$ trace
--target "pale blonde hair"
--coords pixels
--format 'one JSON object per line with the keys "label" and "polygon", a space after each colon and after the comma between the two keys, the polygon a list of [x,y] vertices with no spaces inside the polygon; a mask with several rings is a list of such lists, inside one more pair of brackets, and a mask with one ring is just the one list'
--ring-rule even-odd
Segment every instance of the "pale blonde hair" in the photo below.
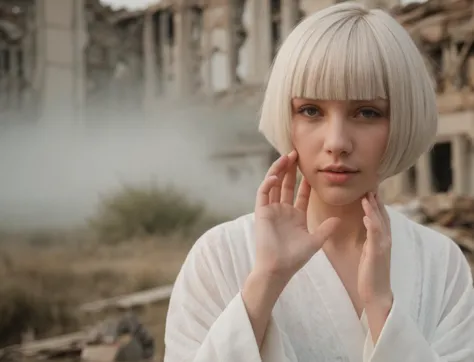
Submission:
{"label": "pale blonde hair", "polygon": [[390,132],[388,144],[380,168],[382,178],[390,177],[412,166],[420,156],[432,146],[436,137],[438,120],[435,89],[420,52],[407,32],[397,21],[384,11],[376,9],[370,10],[358,3],[345,2],[321,10],[304,19],[292,32],[283,43],[273,63],[261,111],[259,130],[273,146],[282,154],[290,152],[292,148],[291,135],[291,100],[295,97],[338,100],[366,100],[381,97],[390,101]]}

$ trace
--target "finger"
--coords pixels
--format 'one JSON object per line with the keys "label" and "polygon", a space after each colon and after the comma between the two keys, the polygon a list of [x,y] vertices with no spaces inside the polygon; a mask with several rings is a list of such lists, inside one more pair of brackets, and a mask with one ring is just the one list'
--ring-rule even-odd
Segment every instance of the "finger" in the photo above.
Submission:
{"label": "finger", "polygon": [[390,235],[391,231],[391,225],[390,218],[387,211],[385,206],[380,197],[380,195],[378,192],[375,196],[377,202],[379,206],[380,211],[382,215],[382,218],[386,227],[386,230]]}
{"label": "finger", "polygon": [[363,218],[363,222],[365,227],[367,231],[367,240],[365,245],[364,246],[368,248],[369,247],[372,245],[373,245],[375,237],[375,228],[370,218],[371,217],[365,216]]}
{"label": "finger", "polygon": [[297,163],[296,161],[297,157],[295,152],[289,159],[289,163],[286,174],[284,177],[281,190],[281,202],[293,205],[294,201],[295,190],[296,178]]}
{"label": "finger", "polygon": [[374,198],[377,203],[381,216],[384,227],[384,236],[381,240],[381,241],[386,248],[391,249],[392,242],[391,231],[390,219],[386,209],[380,198],[379,194],[374,194]]}
{"label": "finger", "polygon": [[367,250],[368,244],[366,241],[363,245],[361,256],[361,260],[364,260],[365,259],[367,255]]}
{"label": "finger", "polygon": [[327,240],[335,231],[339,225],[341,221],[338,217],[330,217],[321,223],[313,234],[315,239],[314,240],[314,244],[317,248],[318,251]]}
{"label": "finger", "polygon": [[[296,153],[297,152],[293,151],[287,156],[287,159],[284,166],[277,175],[280,181],[284,181],[284,177],[285,177],[288,171],[288,169],[292,164],[296,158]],[[281,201],[282,184],[281,182],[278,184],[271,190],[270,195],[270,203],[280,203]]]}
{"label": "finger", "polygon": [[372,191],[369,196],[369,200],[377,218],[376,226],[379,226],[381,234],[387,234],[387,226],[385,222],[383,214],[379,204],[376,199],[376,194]]}
{"label": "finger", "polygon": [[367,230],[367,239],[370,243],[379,242],[382,231],[382,226],[378,217],[372,205],[368,199],[364,198],[362,201],[363,208],[366,215],[363,220]]}
{"label": "finger", "polygon": [[268,205],[270,201],[270,192],[273,187],[278,183],[280,182],[277,176],[273,175],[272,175],[268,177],[264,179],[264,180],[261,184],[257,192],[256,205],[256,207],[262,207]]}
{"label": "finger", "polygon": [[383,231],[385,230],[385,226],[382,213],[381,212],[379,205],[376,200],[375,197],[375,193],[371,192],[368,195],[368,200],[375,216],[376,220],[372,220],[375,224],[380,226],[381,230]]}
{"label": "finger", "polygon": [[364,245],[364,252],[363,250],[364,255],[371,255],[383,253],[383,255],[387,255],[390,256],[391,250],[391,243],[383,240],[387,240],[381,237],[380,228],[374,224],[373,220],[368,217],[369,216],[364,216],[363,221],[365,226],[367,230],[367,239]]}
{"label": "finger", "polygon": [[375,214],[378,219],[378,220],[382,227],[384,227],[383,217],[378,203],[375,197],[375,193],[371,192],[370,192],[368,196],[368,199],[372,208],[373,209]]}
{"label": "finger", "polygon": [[[265,177],[267,178],[273,175],[277,175],[281,180],[287,167],[289,159],[289,155],[282,155],[270,166]],[[269,202],[271,203],[276,202],[280,202],[280,191],[281,187],[277,186],[276,188],[271,190],[270,195]]]}
{"label": "finger", "polygon": [[284,176],[284,170],[276,175],[278,179],[278,181],[279,182],[275,183],[270,192],[270,196],[269,203],[280,203],[280,197],[282,184],[282,180]]}
{"label": "finger", "polygon": [[300,210],[304,212],[307,212],[308,205],[309,203],[309,199],[311,191],[311,187],[307,180],[303,177],[299,186],[295,202],[295,207]]}
{"label": "finger", "polygon": [[[383,212],[383,207],[380,203],[375,193],[371,192],[370,195],[370,202],[372,206],[373,210],[374,209],[378,219],[378,224],[380,224],[381,232],[387,236],[388,238],[390,233],[389,229],[385,216]],[[382,239],[386,239],[385,237]]]}
{"label": "finger", "polygon": [[284,171],[287,165],[288,161],[288,155],[282,155],[275,161],[273,163],[268,170],[266,176],[264,177],[268,177],[272,175],[277,175],[281,172]]}

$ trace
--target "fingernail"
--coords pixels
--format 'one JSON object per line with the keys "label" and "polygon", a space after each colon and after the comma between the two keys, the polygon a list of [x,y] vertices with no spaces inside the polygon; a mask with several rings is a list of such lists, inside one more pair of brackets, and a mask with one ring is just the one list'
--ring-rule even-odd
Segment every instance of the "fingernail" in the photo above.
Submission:
{"label": "fingernail", "polygon": [[370,219],[366,216],[363,217],[363,222],[366,227],[368,228],[370,224]]}

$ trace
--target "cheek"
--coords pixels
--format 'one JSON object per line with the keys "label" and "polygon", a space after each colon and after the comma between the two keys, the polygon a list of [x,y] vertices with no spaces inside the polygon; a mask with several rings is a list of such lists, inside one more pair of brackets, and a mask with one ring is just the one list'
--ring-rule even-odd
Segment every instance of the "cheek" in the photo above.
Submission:
{"label": "cheek", "polygon": [[388,142],[388,135],[389,131],[388,127],[382,126],[378,127],[370,131],[360,135],[359,140],[359,146],[363,151],[364,158],[368,160],[370,159],[373,163],[378,165],[382,159]]}
{"label": "cheek", "polygon": [[305,132],[300,130],[294,133],[292,139],[294,147],[298,153],[298,168],[304,173],[309,173],[313,169],[315,161],[315,157],[318,153],[318,141],[316,137],[307,131]]}
{"label": "cheek", "polygon": [[293,145],[296,147],[297,143],[298,144],[301,137],[301,127],[296,120],[293,119],[292,121],[291,128],[291,137]]}
{"label": "cheek", "polygon": [[292,141],[294,146],[298,151],[302,151],[312,149],[314,149],[318,143],[318,138],[316,133],[314,127],[312,127],[308,124],[299,120],[292,123]]}
{"label": "cheek", "polygon": [[390,129],[388,121],[385,125],[384,123],[379,132],[374,139],[377,141],[375,142],[374,143],[374,147],[378,149],[379,153],[383,154],[387,146],[388,142]]}

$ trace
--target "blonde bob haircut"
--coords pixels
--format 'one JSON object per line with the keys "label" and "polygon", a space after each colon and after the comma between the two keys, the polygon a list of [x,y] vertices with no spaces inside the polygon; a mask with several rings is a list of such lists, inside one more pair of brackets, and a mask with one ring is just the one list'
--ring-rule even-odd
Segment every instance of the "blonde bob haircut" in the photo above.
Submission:
{"label": "blonde bob haircut", "polygon": [[368,9],[361,4],[346,2],[326,8],[307,17],[294,29],[281,46],[272,66],[261,110],[259,130],[276,150],[282,154],[290,152],[292,148],[291,134],[292,102],[293,97],[328,100],[373,100],[379,97],[388,100],[390,105],[390,128],[388,144],[382,159],[379,172],[383,180],[411,167],[422,154],[430,149],[436,137],[438,121],[435,90],[421,54],[408,33],[397,21],[384,11],[377,9]]}

